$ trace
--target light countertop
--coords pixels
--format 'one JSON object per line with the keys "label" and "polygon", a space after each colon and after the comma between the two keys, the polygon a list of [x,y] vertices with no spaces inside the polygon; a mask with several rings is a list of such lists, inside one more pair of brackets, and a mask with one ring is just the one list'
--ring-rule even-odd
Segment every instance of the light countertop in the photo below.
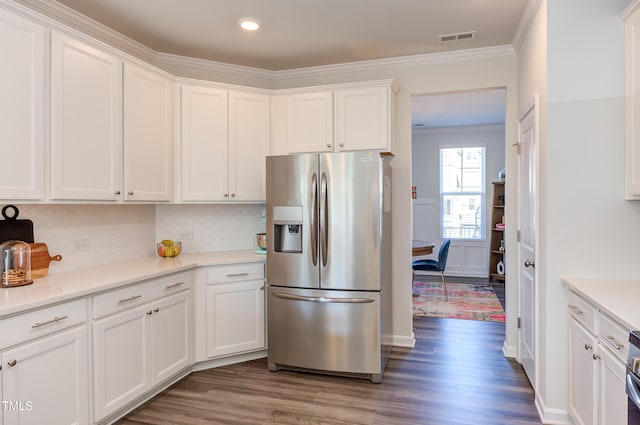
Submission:
{"label": "light countertop", "polygon": [[189,254],[182,254],[178,257],[170,258],[151,257],[99,266],[51,275],[34,280],[33,284],[25,286],[0,289],[0,318],[56,303],[90,295],[145,280],[177,272],[193,269],[197,267],[239,263],[262,262],[266,261],[266,256],[257,254],[252,250],[244,250]]}
{"label": "light countertop", "polygon": [[601,311],[631,330],[640,330],[640,279],[595,278],[565,277],[561,279],[568,287],[578,294],[590,301]]}

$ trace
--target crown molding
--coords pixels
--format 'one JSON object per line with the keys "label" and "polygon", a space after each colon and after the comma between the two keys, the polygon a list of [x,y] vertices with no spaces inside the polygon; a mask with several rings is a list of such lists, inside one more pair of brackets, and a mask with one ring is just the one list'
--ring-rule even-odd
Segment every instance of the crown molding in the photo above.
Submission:
{"label": "crown molding", "polygon": [[528,33],[531,26],[532,25],[543,0],[528,0],[525,6],[525,8],[518,23],[512,42],[515,50],[518,51],[526,39]]}
{"label": "crown molding", "polygon": [[131,39],[108,27],[62,4],[52,0],[11,0],[13,1],[2,0],[3,3],[17,3],[42,15],[52,21],[46,23],[56,29],[63,30],[71,28],[129,54],[152,64],[155,59],[157,53],[148,47]]}
{"label": "crown molding", "polygon": [[155,57],[154,64],[158,65],[167,65],[176,66],[182,68],[197,70],[202,70],[210,72],[225,73],[254,77],[274,81],[278,79],[277,76],[278,71],[274,71],[257,68],[214,61],[158,52]]}

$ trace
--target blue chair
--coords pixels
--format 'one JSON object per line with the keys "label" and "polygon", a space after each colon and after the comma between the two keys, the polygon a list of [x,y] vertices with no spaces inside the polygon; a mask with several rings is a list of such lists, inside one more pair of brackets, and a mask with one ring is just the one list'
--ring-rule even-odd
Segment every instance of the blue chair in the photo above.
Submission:
{"label": "blue chair", "polygon": [[412,266],[414,275],[416,270],[425,271],[440,271],[442,280],[445,290],[445,297],[448,302],[448,293],[447,286],[444,275],[448,254],[450,244],[450,240],[446,238],[443,242],[439,250],[438,256],[438,260],[426,259],[420,260],[416,260],[412,262]]}

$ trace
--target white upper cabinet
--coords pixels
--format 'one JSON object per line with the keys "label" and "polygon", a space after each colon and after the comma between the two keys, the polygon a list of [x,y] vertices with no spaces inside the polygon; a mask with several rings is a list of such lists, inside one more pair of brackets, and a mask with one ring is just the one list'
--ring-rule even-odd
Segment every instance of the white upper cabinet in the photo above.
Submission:
{"label": "white upper cabinet", "polygon": [[[275,96],[272,103],[273,116],[272,131],[272,144],[271,151],[275,154],[314,152],[332,152],[366,150],[390,151],[395,114],[394,109],[395,86],[391,80],[386,80],[324,87],[322,91],[309,92],[304,89],[296,89],[290,94],[284,91]],[[308,90],[319,90],[316,86]]]}
{"label": "white upper cabinet", "polygon": [[228,192],[228,128],[227,123],[228,111],[227,90],[209,87],[183,84],[181,90],[181,186],[182,201],[225,201],[224,194]]}
{"label": "white upper cabinet", "polygon": [[369,87],[337,90],[334,95],[334,113],[335,117],[334,124],[334,142],[338,151],[347,150],[390,150],[390,127],[391,123],[390,108],[390,90],[388,86],[373,86]]}
{"label": "white upper cabinet", "polygon": [[270,130],[269,108],[270,104],[269,95],[256,92],[226,89],[203,84],[181,84],[181,150],[180,171],[181,200],[186,201],[217,202],[222,201],[241,201],[245,202],[264,201],[266,197],[265,180],[265,159],[269,152]]}
{"label": "white upper cabinet", "polygon": [[172,197],[173,167],[173,83],[171,79],[146,67],[125,63],[124,72],[124,199],[135,201],[170,201]]}
{"label": "white upper cabinet", "polygon": [[4,62],[0,69],[0,150],[3,160],[0,169],[0,199],[42,199],[44,194],[45,110],[45,68],[47,30],[39,25],[0,9],[0,53]]}
{"label": "white upper cabinet", "polygon": [[73,38],[54,32],[52,36],[52,101],[51,174],[51,198],[58,200],[100,200],[113,201],[121,199],[122,181],[122,61],[115,57]]}
{"label": "white upper cabinet", "polygon": [[333,92],[326,92],[295,94],[288,97],[287,102],[288,115],[287,119],[288,129],[288,153],[315,152],[333,152]]}
{"label": "white upper cabinet", "polygon": [[270,97],[265,94],[233,90],[229,91],[229,195],[233,201],[266,201],[266,158],[269,154],[270,140]]}

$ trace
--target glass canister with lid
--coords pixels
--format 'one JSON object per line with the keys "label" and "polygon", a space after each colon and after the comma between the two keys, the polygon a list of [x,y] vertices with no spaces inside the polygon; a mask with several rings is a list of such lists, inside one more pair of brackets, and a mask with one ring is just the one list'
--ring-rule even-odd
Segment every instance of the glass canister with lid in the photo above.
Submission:
{"label": "glass canister with lid", "polygon": [[29,285],[33,282],[31,275],[31,257],[30,246],[26,242],[11,240],[5,242],[0,245],[0,267],[2,271],[1,276],[0,287],[9,287]]}

